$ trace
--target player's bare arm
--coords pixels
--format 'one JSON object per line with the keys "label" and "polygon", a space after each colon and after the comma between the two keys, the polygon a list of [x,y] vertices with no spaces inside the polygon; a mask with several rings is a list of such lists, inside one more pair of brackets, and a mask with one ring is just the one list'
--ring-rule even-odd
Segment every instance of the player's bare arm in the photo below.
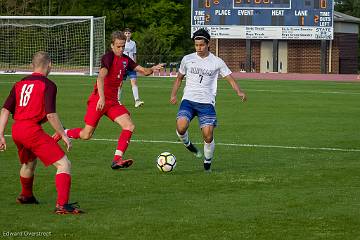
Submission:
{"label": "player's bare arm", "polygon": [[50,124],[54,129],[56,132],[56,133],[60,135],[63,141],[64,141],[68,151],[71,149],[72,145],[71,141],[68,136],[67,136],[61,123],[57,113],[49,113],[48,115],[47,113],[47,118]]}
{"label": "player's bare arm", "polygon": [[243,102],[247,100],[247,97],[244,91],[242,91],[235,80],[232,76],[231,74],[225,77],[226,79],[232,87],[236,92],[239,97],[240,97]]}
{"label": "player's bare arm", "polygon": [[4,132],[7,124],[9,115],[10,115],[10,111],[8,109],[4,108],[2,108],[0,118],[0,151],[5,151],[6,149],[6,141],[4,136]]}
{"label": "player's bare arm", "polygon": [[108,73],[108,69],[106,68],[101,68],[97,79],[97,86],[99,97],[98,104],[97,102],[96,110],[99,111],[103,110],[103,109],[105,105],[105,101],[104,86],[104,79]]}
{"label": "player's bare arm", "polygon": [[177,77],[174,82],[171,94],[170,101],[171,104],[176,104],[177,102],[177,96],[176,98],[178,90],[180,87],[182,83],[182,81],[185,75],[184,75],[180,73],[178,73]]}
{"label": "player's bare arm", "polygon": [[165,64],[160,64],[153,66],[150,68],[145,68],[139,65],[134,69],[135,71],[140,73],[146,76],[150,75],[151,74],[155,71],[158,71],[162,69],[164,65]]}

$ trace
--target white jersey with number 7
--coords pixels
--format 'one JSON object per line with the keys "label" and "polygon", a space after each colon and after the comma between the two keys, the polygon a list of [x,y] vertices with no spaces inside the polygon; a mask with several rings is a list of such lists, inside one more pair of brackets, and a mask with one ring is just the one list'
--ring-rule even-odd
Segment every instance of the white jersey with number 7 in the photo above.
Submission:
{"label": "white jersey with number 7", "polygon": [[206,103],[210,104],[215,105],[215,101],[217,89],[217,81],[219,73],[224,78],[232,73],[225,63],[222,59],[210,53],[207,57],[203,58],[199,57],[196,52],[191,54],[190,54],[183,57],[179,70],[180,74],[186,75],[186,82],[184,90],[184,94],[182,99],[186,99],[195,102],[202,103]]}

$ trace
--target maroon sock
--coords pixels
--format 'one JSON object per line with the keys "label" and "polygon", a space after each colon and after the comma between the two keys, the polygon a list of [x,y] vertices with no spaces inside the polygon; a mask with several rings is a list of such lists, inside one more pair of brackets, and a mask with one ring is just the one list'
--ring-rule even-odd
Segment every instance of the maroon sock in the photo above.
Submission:
{"label": "maroon sock", "polygon": [[34,176],[33,176],[29,178],[25,178],[21,176],[20,177],[20,181],[22,186],[22,190],[21,195],[26,197],[30,197],[33,196],[33,190],[32,192],[33,184]]}
{"label": "maroon sock", "polygon": [[71,175],[67,173],[59,173],[61,174],[56,174],[55,181],[56,189],[58,194],[57,201],[56,203],[62,206],[68,203],[69,199],[71,183]]}

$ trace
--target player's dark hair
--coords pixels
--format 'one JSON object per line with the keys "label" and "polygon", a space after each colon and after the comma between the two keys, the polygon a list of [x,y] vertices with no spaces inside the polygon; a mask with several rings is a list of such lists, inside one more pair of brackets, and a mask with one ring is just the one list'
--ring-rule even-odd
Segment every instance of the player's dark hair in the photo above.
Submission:
{"label": "player's dark hair", "polygon": [[131,33],[132,32],[130,28],[126,28],[122,31],[125,32],[130,32]]}
{"label": "player's dark hair", "polygon": [[193,41],[197,40],[201,40],[202,39],[208,44],[210,40],[210,36],[209,32],[205,29],[203,28],[202,28],[198,29],[198,30],[194,32],[193,37],[192,36]]}
{"label": "player's dark hair", "polygon": [[124,33],[120,31],[116,31],[112,33],[111,36],[111,41],[112,45],[114,43],[116,39],[123,40],[127,41],[125,40],[127,39]]}

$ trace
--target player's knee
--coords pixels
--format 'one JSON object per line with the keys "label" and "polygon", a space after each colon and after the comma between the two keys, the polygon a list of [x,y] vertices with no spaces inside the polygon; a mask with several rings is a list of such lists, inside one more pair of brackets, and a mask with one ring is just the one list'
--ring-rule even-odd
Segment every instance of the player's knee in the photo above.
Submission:
{"label": "player's knee", "polygon": [[213,139],[213,136],[211,135],[207,135],[209,136],[204,136],[203,138],[206,143],[211,143]]}
{"label": "player's knee", "polygon": [[179,118],[177,121],[177,130],[179,134],[184,135],[186,132],[188,128],[188,123],[187,119],[183,118]]}
{"label": "player's knee", "polygon": [[186,133],[186,129],[182,128],[177,128],[177,130],[178,134],[183,135]]}
{"label": "player's knee", "polygon": [[64,157],[59,160],[58,161],[54,163],[54,165],[57,169],[58,174],[60,172],[62,172],[69,173],[70,175],[71,167],[71,163],[68,159],[66,155],[64,155]]}
{"label": "player's knee", "polygon": [[35,171],[36,165],[36,160],[35,160],[31,162],[29,162],[22,164],[21,169],[23,171],[30,172],[30,173]]}
{"label": "player's knee", "polygon": [[181,124],[177,124],[177,131],[180,135],[184,135],[186,132],[188,127],[186,126],[188,125]]}
{"label": "player's knee", "polygon": [[132,132],[135,130],[135,126],[134,123],[130,122],[126,124],[125,124],[123,128]]}

